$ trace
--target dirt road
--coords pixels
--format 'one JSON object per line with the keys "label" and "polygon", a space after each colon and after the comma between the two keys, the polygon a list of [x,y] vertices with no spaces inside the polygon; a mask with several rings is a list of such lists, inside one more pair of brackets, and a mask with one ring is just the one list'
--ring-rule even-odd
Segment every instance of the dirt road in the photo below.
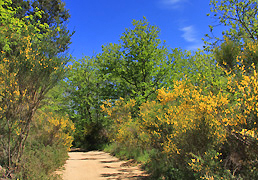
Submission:
{"label": "dirt road", "polygon": [[132,161],[121,161],[115,157],[112,156],[107,153],[100,151],[92,151],[88,152],[70,152],[69,155],[70,158],[67,161],[64,167],[64,170],[57,172],[62,175],[63,180],[104,180],[109,179],[124,180],[128,179],[132,180],[141,179],[146,179],[147,174],[140,170],[138,166],[130,166],[135,163]]}

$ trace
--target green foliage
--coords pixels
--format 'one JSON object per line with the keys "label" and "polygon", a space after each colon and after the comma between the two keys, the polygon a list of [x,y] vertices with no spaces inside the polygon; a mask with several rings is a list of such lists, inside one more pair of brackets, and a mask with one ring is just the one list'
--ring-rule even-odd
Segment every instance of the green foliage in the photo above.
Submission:
{"label": "green foliage", "polygon": [[127,29],[120,38],[120,44],[110,44],[102,47],[102,53],[99,55],[97,57],[102,67],[102,72],[118,79],[118,83],[116,85],[121,92],[122,97],[132,97],[137,99],[137,102],[141,102],[150,99],[155,91],[155,89],[161,87],[164,82],[163,80],[166,74],[167,70],[167,63],[169,63],[168,52],[167,48],[162,44],[160,38],[158,40],[159,30],[156,26],[150,25],[147,21],[145,17],[143,20],[138,21],[134,20],[132,24],[134,25],[133,29]]}
{"label": "green foliage", "polygon": [[56,169],[60,168],[65,162],[68,157],[67,154],[67,149],[60,145],[45,146],[42,144],[36,142],[32,142],[35,144],[29,146],[25,148],[24,154],[22,158],[20,163],[22,164],[16,172],[16,178],[23,180],[35,180],[42,179],[51,180],[58,179],[58,176],[53,173]]}
{"label": "green foliage", "polygon": [[[44,38],[43,42],[41,42],[41,46],[50,58],[58,54],[65,52],[70,44],[71,37],[74,32],[70,33],[66,25],[67,22],[70,17],[70,15],[67,9],[65,9],[65,3],[60,0],[36,0],[32,1],[22,0],[14,0],[11,7],[17,9],[16,17],[20,19],[25,19],[25,22],[29,23],[33,25],[38,28],[38,34],[42,34],[49,33]],[[51,31],[46,30],[43,25],[47,25]],[[37,16],[34,15],[38,12],[43,12]],[[41,22],[38,24],[36,23]]]}
{"label": "green foliage", "polygon": [[225,42],[222,43],[219,47],[215,48],[214,53],[215,56],[217,61],[220,65],[228,70],[232,70],[237,64],[237,57],[240,53],[241,49],[240,45],[233,41],[228,38],[225,38]]}
{"label": "green foliage", "polygon": [[222,154],[217,152],[213,149],[209,149],[203,156],[198,156],[191,153],[192,158],[193,159],[189,160],[189,169],[191,169],[194,171],[194,175],[197,180],[198,178],[205,179],[234,179],[234,177],[228,169],[223,168]]}
{"label": "green foliage", "polygon": [[[131,110],[135,104],[135,100],[126,101],[122,98],[114,103],[109,101],[105,102],[101,109],[106,112],[108,117],[113,120],[113,126],[111,139],[115,146],[115,152],[120,155],[130,157],[137,159],[142,154],[134,152],[147,152],[149,155],[145,166],[152,174],[155,179],[161,178],[166,179],[238,179],[248,179],[257,178],[257,173],[254,173],[257,162],[257,146],[258,142],[257,133],[257,99],[256,97],[258,84],[256,66],[247,67],[238,65],[236,71],[228,71],[219,66],[209,65],[206,71],[205,66],[197,65],[191,66],[186,63],[188,67],[183,74],[189,73],[189,78],[175,81],[172,87],[168,89],[163,88],[157,91],[157,100],[148,101],[140,106],[140,110],[138,116],[132,116]],[[251,56],[250,49],[256,50],[257,45],[253,43],[247,44],[248,52],[243,53],[242,60],[248,60]],[[199,74],[191,74],[191,67],[198,68]],[[224,85],[216,79],[223,75]],[[197,53],[193,56],[205,59],[206,56],[201,56]],[[240,61],[236,60],[240,64],[244,64]],[[207,82],[212,83],[208,87]],[[207,74],[207,80],[204,79]]]}
{"label": "green foliage", "polygon": [[[40,18],[44,12],[35,7],[34,13],[27,16],[20,17],[17,13],[21,7],[13,8],[11,1],[1,1],[0,7],[1,15],[0,21],[1,25],[0,30],[0,51],[0,80],[1,84],[0,89],[0,142],[1,165],[7,170],[4,176],[9,179],[17,169],[22,166],[21,162],[25,151],[26,142],[29,138],[31,128],[35,113],[40,106],[47,93],[59,80],[63,78],[65,70],[64,68],[68,58],[64,56],[58,55],[58,52],[53,53],[49,51],[50,45],[45,41],[54,32],[48,24],[33,20],[33,18]],[[44,31],[43,34],[38,32]]]}
{"label": "green foliage", "polygon": [[173,87],[174,81],[186,79],[190,80],[193,84],[198,85],[201,83],[204,86],[215,91],[226,88],[226,83],[225,85],[226,80],[223,76],[224,72],[220,68],[216,66],[215,58],[213,54],[208,54],[201,50],[193,53],[189,51],[183,51],[175,47],[169,55],[172,62],[164,80],[166,85],[162,86],[168,88]]}
{"label": "green foliage", "polygon": [[66,90],[69,106],[67,110],[70,117],[75,124],[76,128],[75,136],[75,146],[80,147],[87,149],[94,149],[98,148],[106,141],[105,132],[103,128],[105,125],[104,118],[103,114],[100,109],[101,101],[105,95],[105,80],[98,71],[98,66],[96,62],[95,58],[86,57],[78,61],[74,61],[72,66],[70,66],[71,69],[67,75],[67,80],[65,80],[68,87]]}
{"label": "green foliage", "polygon": [[[253,40],[251,41],[256,42],[258,37],[258,33],[257,28],[258,24],[257,17],[257,10],[258,6],[256,0],[219,0],[221,1],[214,0],[210,0],[211,13],[207,16],[211,16],[219,21],[219,24],[223,25],[227,27],[227,30],[223,31],[222,34],[228,37],[233,41],[242,42],[242,43],[248,39]],[[215,36],[215,41],[212,45],[216,45],[217,42],[221,40],[220,38],[216,37]],[[210,30],[212,33],[213,29],[213,26],[210,26]]]}

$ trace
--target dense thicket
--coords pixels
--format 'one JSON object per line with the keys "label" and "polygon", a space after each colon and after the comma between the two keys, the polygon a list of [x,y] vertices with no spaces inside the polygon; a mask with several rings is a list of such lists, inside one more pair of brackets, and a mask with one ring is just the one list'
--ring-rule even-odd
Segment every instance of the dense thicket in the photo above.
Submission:
{"label": "dense thicket", "polygon": [[[0,68],[0,79],[1,83],[0,90],[0,139],[0,152],[1,176],[8,178],[33,179],[47,179],[50,174],[63,163],[66,158],[67,149],[70,147],[72,140],[70,134],[74,129],[72,124],[65,114],[59,113],[47,107],[46,97],[48,93],[64,76],[65,68],[68,58],[60,54],[67,48],[70,41],[70,35],[63,25],[63,22],[56,18],[45,17],[46,13],[40,9],[46,10],[43,5],[39,8],[25,1],[20,1],[16,5],[9,0],[4,0],[0,2],[0,10],[1,14],[0,19],[0,46]],[[28,162],[39,162],[40,169]],[[63,33],[62,26],[67,33],[65,36],[61,35]],[[63,45],[63,50],[56,50]],[[47,13],[51,15],[51,8]],[[69,41],[63,41],[62,37],[68,40]],[[41,151],[46,152],[39,156]],[[57,154],[57,148],[61,151]],[[44,163],[44,159],[49,160]],[[55,48],[52,46],[59,46]]]}
{"label": "dense thicket", "polygon": [[80,147],[86,150],[99,149],[107,140],[106,131],[103,127],[107,125],[105,122],[103,114],[101,111],[100,105],[102,104],[102,100],[107,97],[111,97],[112,93],[108,88],[107,84],[108,79],[103,75],[99,73],[99,67],[97,63],[95,58],[86,57],[78,61],[74,61],[71,68],[67,74],[67,78],[64,83],[66,88],[64,89],[66,93],[66,99],[67,111],[69,115],[71,120],[75,123],[76,131],[74,135],[74,147]]}

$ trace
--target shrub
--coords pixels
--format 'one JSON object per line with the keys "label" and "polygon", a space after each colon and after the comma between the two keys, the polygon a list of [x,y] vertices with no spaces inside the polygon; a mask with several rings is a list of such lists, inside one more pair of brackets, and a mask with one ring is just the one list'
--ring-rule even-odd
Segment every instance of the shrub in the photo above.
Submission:
{"label": "shrub", "polygon": [[[110,137],[115,144],[117,154],[124,151],[126,156],[138,151],[148,153],[147,159],[145,167],[150,171],[155,179],[161,178],[166,179],[200,179],[257,179],[258,150],[258,78],[255,64],[246,67],[244,61],[248,61],[251,57],[255,57],[258,50],[257,44],[247,43],[245,48],[241,55],[236,57],[237,66],[230,70],[224,70],[224,78],[226,86],[222,88],[214,90],[212,86],[207,87],[204,78],[197,79],[198,83],[194,83],[186,78],[183,80],[175,81],[173,87],[169,89],[162,88],[157,91],[157,99],[153,101],[148,101],[140,105],[137,116],[132,116],[133,109],[135,100],[125,101],[121,99],[112,104],[111,102],[106,102],[102,108],[107,114],[107,118],[113,120],[112,132]],[[137,158],[138,154],[134,153],[132,157]]]}
{"label": "shrub", "polygon": [[17,164],[18,169],[16,169],[16,177],[20,179],[36,180],[37,179],[54,179],[59,178],[53,172],[62,166],[65,162],[68,157],[67,151],[68,151],[72,144],[72,135],[74,131],[74,125],[69,118],[56,113],[39,110],[37,113],[32,125],[30,135],[28,138],[25,149],[23,155],[19,164]]}

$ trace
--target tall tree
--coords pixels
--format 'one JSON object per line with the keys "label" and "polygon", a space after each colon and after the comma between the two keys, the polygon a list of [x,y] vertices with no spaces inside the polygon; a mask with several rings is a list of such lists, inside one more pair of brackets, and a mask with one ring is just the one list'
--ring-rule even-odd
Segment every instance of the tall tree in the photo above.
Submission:
{"label": "tall tree", "polygon": [[[244,42],[245,39],[249,39],[255,42],[257,41],[258,37],[258,18],[257,20],[258,12],[258,5],[256,0],[222,0],[218,1],[214,0],[210,0],[211,13],[207,16],[211,16],[219,21],[219,25],[223,25],[227,27],[227,29],[221,33],[224,35],[228,37],[232,40],[237,41]],[[216,41],[215,40],[215,44],[221,39],[217,37],[215,37]],[[214,26],[210,25],[210,29],[212,33]]]}
{"label": "tall tree", "polygon": [[[48,24],[51,31],[51,34],[44,40],[48,42],[46,45],[46,48],[49,55],[55,55],[59,53],[65,52],[67,50],[70,43],[71,37],[73,33],[70,33],[68,29],[67,28],[67,22],[70,17],[70,15],[67,9],[65,9],[65,3],[60,0],[36,0],[31,3],[31,8],[28,13],[34,15],[35,11],[38,9],[43,11],[44,12],[41,17],[39,17],[33,16],[36,23],[39,20],[43,25],[44,23]],[[44,33],[43,29],[40,33]]]}
{"label": "tall tree", "polygon": [[[18,166],[21,159],[27,138],[29,134],[31,122],[35,113],[46,94],[63,76],[64,72],[64,67],[68,58],[55,55],[50,53],[42,46],[46,46],[48,44],[44,40],[51,36],[53,30],[49,28],[49,25],[40,23],[40,21],[31,23],[28,19],[31,19],[41,17],[43,12],[38,9],[33,15],[19,19],[16,15],[16,10],[12,6],[12,1],[8,0],[5,0],[0,2],[0,10],[1,14],[0,19],[0,45],[1,43],[0,50],[0,80],[1,84],[0,89],[0,144],[1,164],[8,168],[7,175],[8,178],[13,171],[14,171],[16,166]],[[39,33],[40,31],[44,31],[44,33]]]}
{"label": "tall tree", "polygon": [[118,78],[118,83],[116,83],[116,87],[122,91],[121,94],[125,97],[130,97],[135,98],[141,101],[147,101],[155,91],[155,89],[161,87],[164,82],[163,79],[166,74],[167,70],[167,64],[169,63],[168,52],[167,48],[163,45],[161,41],[158,37],[160,32],[157,26],[151,25],[147,21],[145,17],[143,20],[138,21],[134,20],[132,23],[133,25],[133,29],[127,29],[123,34],[120,39],[120,44],[110,44],[102,47],[102,53],[97,57],[102,67],[103,74],[108,74],[112,77]]}
{"label": "tall tree", "polygon": [[[214,41],[207,44],[214,50],[216,58],[220,65],[231,70],[235,66],[240,63],[236,61],[237,57],[243,53],[244,48],[248,46],[248,44],[252,43],[256,44],[258,39],[258,5],[256,0],[219,0],[221,1],[210,0],[211,12],[208,16],[211,16],[219,21],[219,25],[223,25],[226,29],[222,32],[223,38],[220,38],[213,35],[213,37],[207,34],[205,35]],[[252,63],[257,64],[257,59],[246,59],[241,63],[248,67],[250,67]],[[214,26],[210,25],[210,31],[213,32]]]}
{"label": "tall tree", "polygon": [[[32,14],[31,18],[27,18],[27,22],[30,22],[30,24],[36,25],[39,20],[40,22],[40,26],[38,26],[38,33],[43,35],[47,31],[41,26],[44,24],[48,24],[50,31],[48,31],[48,36],[44,36],[44,41],[41,42],[41,47],[50,58],[60,53],[64,52],[68,49],[71,42],[71,37],[74,32],[70,33],[66,26],[67,22],[70,17],[69,11],[65,8],[65,3],[60,0],[32,0],[34,1],[26,0],[13,0],[12,7],[17,9],[15,16],[20,19],[25,18]],[[39,16],[34,16],[39,11],[44,12]]]}
{"label": "tall tree", "polygon": [[214,91],[212,92],[214,93],[219,91],[217,90],[226,88],[226,78],[222,75],[224,75],[224,71],[220,67],[216,66],[216,61],[213,53],[206,53],[202,50],[194,52],[188,51],[183,51],[179,48],[174,48],[169,55],[172,62],[168,71],[167,75],[164,80],[164,87],[173,89],[175,82],[180,80],[187,79],[187,81],[192,83],[196,86],[205,86],[205,89]]}

